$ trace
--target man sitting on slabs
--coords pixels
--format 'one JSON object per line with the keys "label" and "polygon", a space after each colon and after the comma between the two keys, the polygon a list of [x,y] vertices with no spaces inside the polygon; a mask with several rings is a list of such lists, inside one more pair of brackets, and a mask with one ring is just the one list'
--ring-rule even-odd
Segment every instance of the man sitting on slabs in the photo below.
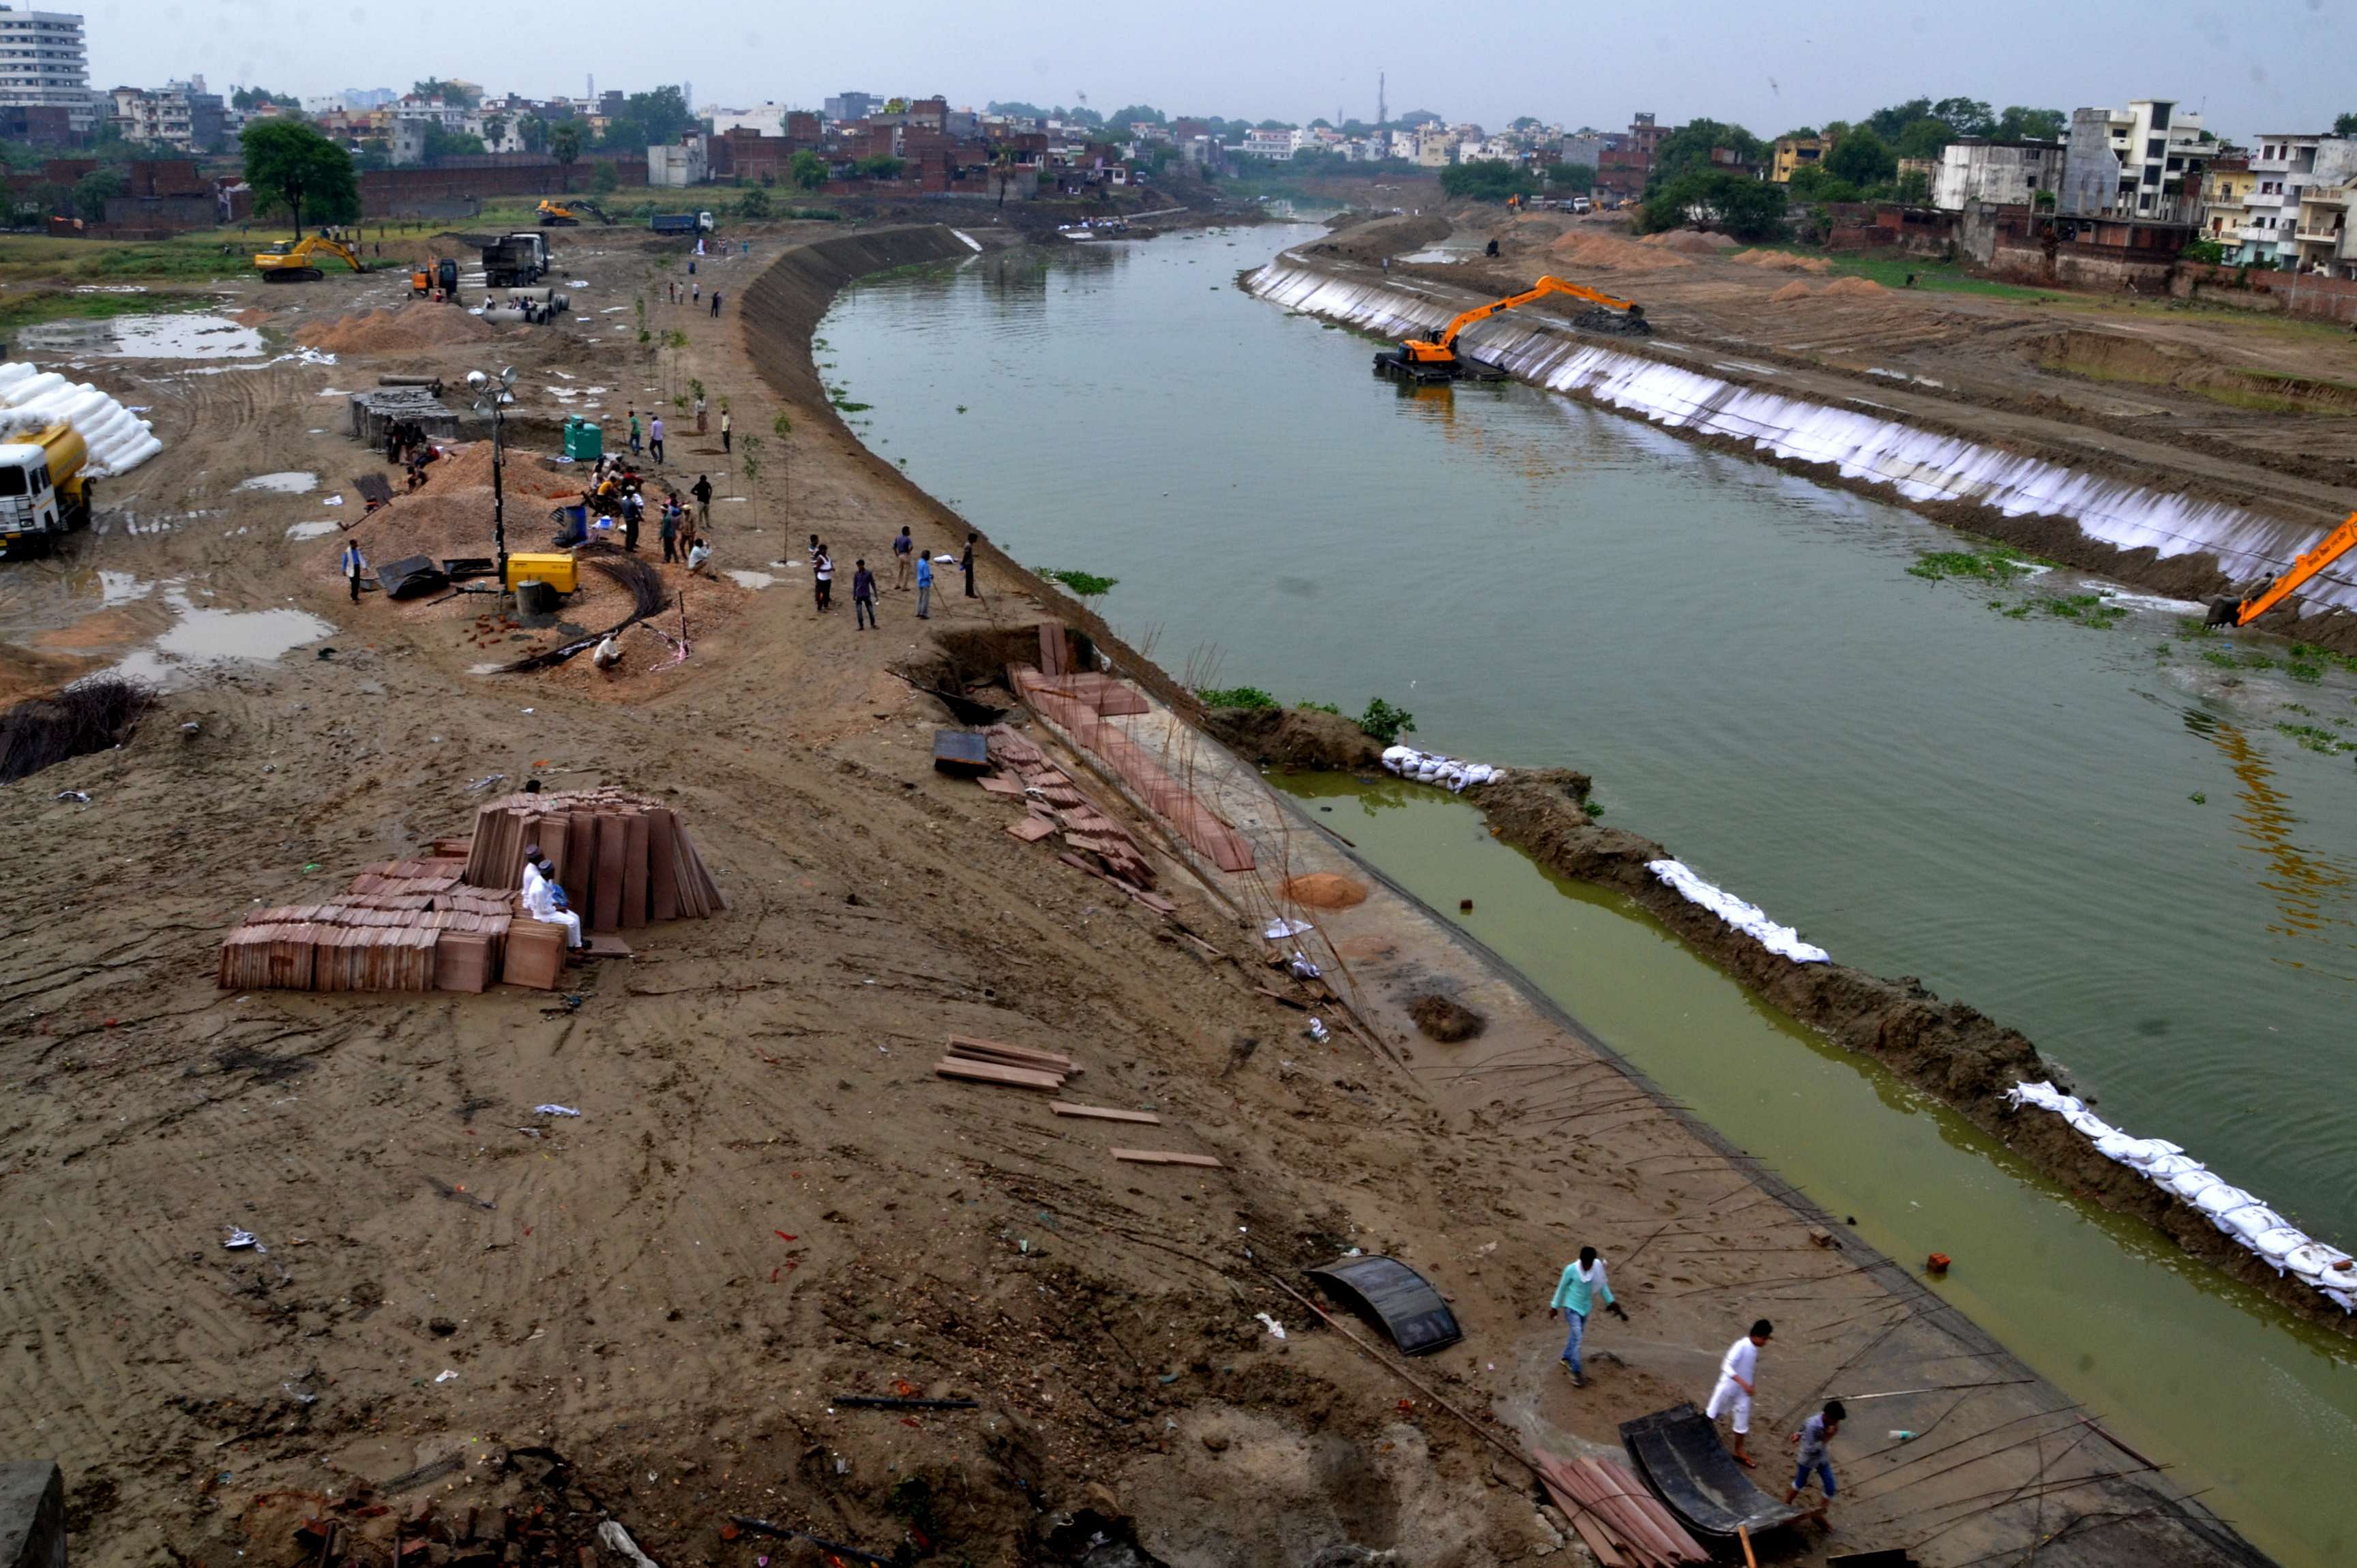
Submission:
{"label": "man sitting on slabs", "polygon": [[1790,1440],[1797,1447],[1797,1474],[1783,1501],[1790,1507],[1805,1488],[1813,1470],[1821,1481],[1824,1498],[1814,1513],[1822,1519],[1837,1491],[1827,1449],[1846,1417],[1846,1410],[1839,1400],[1827,1401],[1819,1413],[1810,1416]]}
{"label": "man sitting on slabs", "polygon": [[1772,1337],[1772,1325],[1765,1318],[1755,1321],[1747,1336],[1735,1341],[1723,1357],[1717,1381],[1705,1413],[1713,1421],[1727,1416],[1733,1433],[1732,1457],[1746,1467],[1756,1468],[1756,1462],[1745,1451],[1755,1388],[1759,1351]]}
{"label": "man sitting on slabs", "polygon": [[565,929],[567,950],[579,950],[583,945],[580,917],[565,907],[565,894],[553,877],[551,865],[544,859],[538,844],[527,848],[522,884],[522,901],[530,917],[540,922],[558,925]]}

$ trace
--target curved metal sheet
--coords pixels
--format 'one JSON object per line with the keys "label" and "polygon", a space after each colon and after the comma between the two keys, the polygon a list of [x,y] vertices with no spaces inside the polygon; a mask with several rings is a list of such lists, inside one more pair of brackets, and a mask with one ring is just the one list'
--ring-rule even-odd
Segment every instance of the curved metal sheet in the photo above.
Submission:
{"label": "curved metal sheet", "polygon": [[1381,1325],[1400,1350],[1408,1355],[1421,1355],[1458,1342],[1464,1336],[1456,1317],[1437,1289],[1411,1267],[1389,1256],[1373,1255],[1341,1259],[1306,1272]]}
{"label": "curved metal sheet", "polygon": [[1803,1510],[1783,1504],[1760,1490],[1721,1443],[1715,1423],[1688,1402],[1620,1424],[1623,1442],[1645,1481],[1691,1531],[1720,1539],[1733,1538],[1741,1525],[1755,1534],[1800,1518]]}

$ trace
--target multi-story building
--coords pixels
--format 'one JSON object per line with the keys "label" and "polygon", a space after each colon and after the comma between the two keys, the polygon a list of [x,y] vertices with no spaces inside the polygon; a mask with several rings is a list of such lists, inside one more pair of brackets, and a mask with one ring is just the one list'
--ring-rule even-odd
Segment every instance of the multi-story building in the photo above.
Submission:
{"label": "multi-story building", "polygon": [[1820,137],[1788,136],[1778,139],[1772,145],[1772,157],[1768,177],[1774,183],[1789,183],[1795,173],[1803,168],[1818,166],[1830,149],[1831,143]]}
{"label": "multi-story building", "polygon": [[789,112],[786,106],[773,102],[766,102],[751,109],[714,108],[710,113],[711,127],[714,136],[725,135],[732,130],[744,129],[763,136],[780,137],[785,136],[785,118]]}
{"label": "multi-story building", "polygon": [[83,135],[95,128],[102,104],[89,85],[82,16],[12,8],[0,10],[0,106],[57,107],[66,109],[73,133]]}
{"label": "multi-story building", "polygon": [[683,188],[705,182],[708,177],[708,156],[702,134],[691,132],[677,145],[647,146],[648,185],[664,188]]}
{"label": "multi-story building", "polygon": [[1246,155],[1279,161],[1290,161],[1297,146],[1297,133],[1288,129],[1254,128],[1247,132],[1241,150]]}
{"label": "multi-story building", "polygon": [[2296,247],[2295,265],[2299,272],[2357,280],[2357,247],[2352,247],[2350,222],[2352,197],[2357,191],[2350,182],[2332,185],[2318,184],[2302,187],[2294,235]]}
{"label": "multi-story building", "polygon": [[2357,181],[2357,138],[2332,134],[2273,133],[2258,136],[2247,158],[2250,184],[2243,201],[2242,224],[2236,243],[2228,242],[2227,260],[2235,264],[2337,272],[2341,209],[2330,195]]}
{"label": "multi-story building", "polygon": [[2058,191],[2058,211],[2068,216],[2104,217],[2191,226],[2198,217],[2201,175],[2214,143],[2202,128],[2200,114],[2182,111],[2174,100],[2137,100],[2123,110],[2083,108],[2074,112],[2067,143],[2062,182]]}
{"label": "multi-story building", "polygon": [[2007,206],[2031,205],[2040,195],[2055,192],[2062,179],[2065,148],[2056,143],[2034,141],[1999,141],[1966,137],[1946,145],[1936,162],[1931,178],[1931,205],[1944,211],[1961,211],[1970,203]]}
{"label": "multi-story building", "polygon": [[225,105],[221,97],[206,92],[201,76],[189,81],[168,82],[163,89],[152,91],[119,86],[111,91],[109,118],[126,140],[192,153],[212,152],[222,145],[225,134]]}
{"label": "multi-story building", "polygon": [[1587,131],[1564,134],[1559,143],[1561,161],[1566,164],[1583,165],[1593,170],[1600,166],[1602,156],[1612,138],[1604,134]]}
{"label": "multi-story building", "polygon": [[828,120],[839,123],[856,122],[866,119],[879,101],[877,95],[868,92],[847,91],[824,99],[823,106],[824,115]]}
{"label": "multi-story building", "polygon": [[2247,199],[2257,183],[2245,156],[2226,156],[2213,159],[2205,169],[2201,192],[2201,223],[2202,239],[2221,244],[2229,254],[2237,249],[2248,220]]}

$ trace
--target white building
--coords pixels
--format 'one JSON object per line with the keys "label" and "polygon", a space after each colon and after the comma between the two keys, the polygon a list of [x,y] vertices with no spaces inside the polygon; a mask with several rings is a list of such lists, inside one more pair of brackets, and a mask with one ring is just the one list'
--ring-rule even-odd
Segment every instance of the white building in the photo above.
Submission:
{"label": "white building", "polygon": [[1449,167],[1458,160],[1459,140],[1454,133],[1435,124],[1421,128],[1415,135],[1413,159],[1420,167]]}
{"label": "white building", "polygon": [[668,145],[651,145],[647,148],[648,183],[651,187],[664,188],[682,188],[703,183],[708,178],[708,162],[705,145],[701,135],[691,134],[679,144]]}
{"label": "white building", "polygon": [[783,137],[786,134],[785,126],[789,107],[774,102],[765,102],[755,108],[743,110],[715,108],[710,112],[713,135],[724,135],[732,129],[747,130],[767,137]]}
{"label": "white building", "polygon": [[2205,135],[2200,114],[2183,111],[2170,100],[2133,100],[2126,110],[2082,108],[2074,113],[2066,147],[2064,174],[2058,196],[2058,210],[2068,215],[2192,223],[2197,220],[2201,173],[2214,143]]}
{"label": "white building", "polygon": [[88,81],[83,20],[81,15],[19,9],[0,9],[0,105],[64,108],[76,134],[89,133],[95,124],[101,108]]}
{"label": "white building", "polygon": [[2038,194],[2053,192],[2061,186],[2065,160],[2063,146],[2054,143],[2029,141],[2001,142],[1965,137],[1944,147],[1932,180],[1931,204],[1944,211],[1962,211],[1971,201],[1995,205],[2030,205]]}
{"label": "white building", "polygon": [[1292,130],[1254,128],[1247,132],[1242,151],[1247,155],[1280,161],[1290,161],[1298,145],[1298,133]]}
{"label": "white building", "polygon": [[2341,275],[2349,186],[2357,183],[2357,138],[2335,135],[2274,133],[2256,137],[2248,160],[2252,184],[2244,199],[2240,234],[2222,237],[2228,246],[2228,261],[2236,264],[2267,265]]}

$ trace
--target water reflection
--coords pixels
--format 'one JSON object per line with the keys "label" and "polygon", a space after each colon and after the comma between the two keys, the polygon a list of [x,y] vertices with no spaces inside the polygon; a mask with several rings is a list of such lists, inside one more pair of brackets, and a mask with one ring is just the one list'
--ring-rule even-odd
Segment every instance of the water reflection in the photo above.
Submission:
{"label": "water reflection", "polygon": [[2344,906],[2352,877],[2349,868],[2332,858],[2309,852],[2294,843],[2291,835],[2302,820],[2292,809],[2289,796],[2275,783],[2276,770],[2236,722],[2190,709],[2184,714],[2186,726],[2215,746],[2238,780],[2241,808],[2232,815],[2244,828],[2242,841],[2260,854],[2268,870],[2257,881],[2276,896],[2279,919],[2267,925],[2270,931],[2297,938],[2322,938],[2330,927],[2350,925],[2346,916],[2326,912]]}

